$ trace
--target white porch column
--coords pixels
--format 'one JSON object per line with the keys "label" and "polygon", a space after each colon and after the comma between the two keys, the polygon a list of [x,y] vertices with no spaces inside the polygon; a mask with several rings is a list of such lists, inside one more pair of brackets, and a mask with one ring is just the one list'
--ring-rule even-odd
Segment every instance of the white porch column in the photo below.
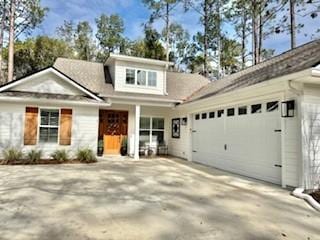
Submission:
{"label": "white porch column", "polygon": [[134,149],[134,158],[135,160],[139,160],[139,144],[140,126],[140,115],[141,109],[140,105],[136,105],[135,108],[135,132]]}

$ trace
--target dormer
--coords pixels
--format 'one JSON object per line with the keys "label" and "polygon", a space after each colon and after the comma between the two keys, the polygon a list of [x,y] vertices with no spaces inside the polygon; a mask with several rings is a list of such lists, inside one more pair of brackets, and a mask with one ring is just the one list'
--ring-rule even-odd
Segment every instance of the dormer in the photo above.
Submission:
{"label": "dormer", "polygon": [[135,57],[123,55],[114,54],[110,54],[110,55],[105,64],[108,66],[113,85],[115,91],[122,92],[141,93],[146,94],[167,95],[166,86],[166,69],[174,63],[164,61]]}

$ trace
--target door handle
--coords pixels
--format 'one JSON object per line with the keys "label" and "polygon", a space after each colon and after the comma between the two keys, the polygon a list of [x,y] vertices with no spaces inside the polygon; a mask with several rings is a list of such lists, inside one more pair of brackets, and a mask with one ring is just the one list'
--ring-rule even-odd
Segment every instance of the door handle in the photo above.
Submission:
{"label": "door handle", "polygon": [[273,166],[281,168],[282,166],[283,165],[276,164]]}
{"label": "door handle", "polygon": [[192,152],[196,153],[198,151],[194,150]]}
{"label": "door handle", "polygon": [[274,132],[282,132],[282,130],[280,129],[275,129]]}

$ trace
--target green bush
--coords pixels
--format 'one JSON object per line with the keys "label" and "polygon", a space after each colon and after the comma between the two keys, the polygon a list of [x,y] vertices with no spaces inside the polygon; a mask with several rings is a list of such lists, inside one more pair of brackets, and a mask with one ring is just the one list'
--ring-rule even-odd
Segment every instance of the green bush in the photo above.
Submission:
{"label": "green bush", "polygon": [[97,162],[97,161],[96,157],[94,153],[91,149],[87,148],[83,148],[85,149],[79,149],[76,154],[76,156],[77,160],[81,162],[82,163],[92,163]]}
{"label": "green bush", "polygon": [[34,150],[30,150],[27,154],[27,159],[29,164],[35,164],[39,162],[42,156],[42,152],[41,150],[37,150],[33,149]]}
{"label": "green bush", "polygon": [[66,162],[70,159],[69,158],[67,151],[63,149],[64,150],[57,150],[55,151],[50,155],[51,157],[52,158],[60,163]]}
{"label": "green bush", "polygon": [[8,149],[3,150],[4,161],[3,164],[11,164],[23,159],[23,154],[21,150],[16,148],[10,148]]}

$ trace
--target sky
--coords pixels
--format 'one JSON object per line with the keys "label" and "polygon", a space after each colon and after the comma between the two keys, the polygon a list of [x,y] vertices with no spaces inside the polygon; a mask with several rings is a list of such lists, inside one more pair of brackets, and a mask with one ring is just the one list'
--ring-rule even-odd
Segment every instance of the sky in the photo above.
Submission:
{"label": "sky", "polygon": [[[32,35],[45,35],[54,36],[57,27],[63,24],[64,20],[72,20],[76,23],[80,21],[89,21],[95,32],[95,19],[103,13],[106,14],[118,14],[123,18],[125,26],[125,35],[130,39],[137,39],[143,36],[142,28],[142,24],[146,22],[151,12],[143,5],[142,0],[42,0],[42,5],[49,8],[49,11],[42,24],[34,31]],[[198,13],[191,11],[185,13],[182,9],[178,9],[174,13],[172,17],[174,21],[181,24],[192,35],[201,30]],[[264,41],[264,47],[269,48],[273,48],[278,53],[288,50],[290,43],[288,34],[278,34]],[[303,20],[298,17],[298,21],[303,22],[305,26],[302,33],[298,34],[298,44],[302,44],[310,40],[310,35],[306,37],[304,33],[310,33],[320,26],[320,17],[313,19],[309,17],[304,18]],[[224,26],[224,31],[228,33],[231,38],[234,35],[233,30],[227,25]],[[163,26],[163,22],[160,20],[153,25],[159,31]]]}

